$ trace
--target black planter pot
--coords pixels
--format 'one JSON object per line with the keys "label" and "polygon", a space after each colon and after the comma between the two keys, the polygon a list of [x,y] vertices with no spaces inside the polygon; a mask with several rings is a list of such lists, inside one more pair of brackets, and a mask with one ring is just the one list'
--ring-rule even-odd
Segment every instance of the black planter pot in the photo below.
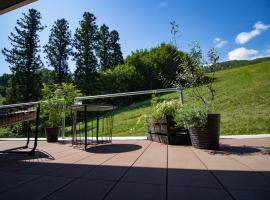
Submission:
{"label": "black planter pot", "polygon": [[58,136],[60,128],[58,127],[47,127],[46,129],[45,127],[46,139],[47,137],[47,142],[57,142],[58,140]]}
{"label": "black planter pot", "polygon": [[220,124],[220,114],[208,114],[207,125],[207,127],[200,128],[196,128],[196,127],[190,129],[190,135],[192,146],[196,148],[202,149],[217,150],[219,147]]}

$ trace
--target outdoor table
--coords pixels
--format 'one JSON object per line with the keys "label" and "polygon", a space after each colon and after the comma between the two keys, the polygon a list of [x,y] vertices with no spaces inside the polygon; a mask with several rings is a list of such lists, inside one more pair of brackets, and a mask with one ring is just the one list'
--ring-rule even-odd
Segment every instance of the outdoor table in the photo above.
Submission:
{"label": "outdoor table", "polygon": [[[115,106],[111,105],[102,105],[84,104],[78,104],[80,105],[75,105],[71,106],[72,109],[74,113],[73,124],[73,143],[75,142],[76,144],[76,130],[77,116],[77,112],[81,112],[83,113],[84,129],[84,139],[85,147],[84,147],[86,150],[88,143],[87,124],[87,118],[88,120],[87,113],[91,113],[95,114],[94,117],[96,120],[96,144],[100,143],[99,142],[99,121],[103,114],[107,113],[114,110],[115,108]],[[93,137],[92,139],[92,144],[93,142]],[[112,116],[112,111],[111,114]],[[111,134],[110,137],[111,139]]]}

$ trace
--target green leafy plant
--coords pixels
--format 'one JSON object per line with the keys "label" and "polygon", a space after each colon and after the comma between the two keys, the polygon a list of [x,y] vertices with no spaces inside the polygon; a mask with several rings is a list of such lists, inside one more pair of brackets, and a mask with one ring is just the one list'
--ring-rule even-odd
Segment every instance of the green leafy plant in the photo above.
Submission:
{"label": "green leafy plant", "polygon": [[61,120],[62,119],[66,116],[71,114],[71,110],[69,108],[73,103],[74,98],[81,95],[81,92],[74,85],[65,83],[60,84],[49,85],[43,84],[42,95],[42,101],[41,106],[42,116],[47,119],[47,125],[51,127],[59,127]]}
{"label": "green leafy plant", "polygon": [[155,96],[152,100],[153,111],[149,118],[148,119],[148,125],[149,125],[160,122],[161,121],[167,118],[166,117],[166,116],[170,116],[174,118],[176,111],[181,108],[181,104],[180,104],[179,100],[161,100],[156,97]]}
{"label": "green leafy plant", "polygon": [[210,110],[209,107],[203,106],[183,106],[175,112],[174,119],[176,123],[176,126],[181,128],[183,127],[187,129],[194,127],[206,127],[207,123],[207,117]]}
{"label": "green leafy plant", "polygon": [[[216,67],[219,58],[217,52],[214,48],[209,51],[207,55],[208,57],[209,63],[205,63],[203,59],[203,54],[200,46],[198,42],[191,43],[190,53],[183,57],[176,76],[173,83],[175,87],[180,88],[189,88],[190,94],[192,98],[194,104],[185,105],[179,108],[175,112],[174,119],[178,127],[184,127],[188,129],[192,127],[205,127],[207,123],[207,119],[208,113],[212,111],[213,107],[213,101],[215,97],[215,90],[213,87],[215,67]],[[207,73],[210,71],[212,73]]]}

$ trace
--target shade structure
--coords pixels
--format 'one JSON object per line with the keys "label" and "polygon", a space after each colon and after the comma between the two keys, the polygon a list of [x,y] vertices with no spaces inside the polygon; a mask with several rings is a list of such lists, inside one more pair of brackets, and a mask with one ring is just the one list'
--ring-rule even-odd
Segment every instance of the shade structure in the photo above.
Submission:
{"label": "shade structure", "polygon": [[0,15],[1,15],[8,12],[21,7],[30,3],[37,1],[38,0],[1,0],[0,5]]}

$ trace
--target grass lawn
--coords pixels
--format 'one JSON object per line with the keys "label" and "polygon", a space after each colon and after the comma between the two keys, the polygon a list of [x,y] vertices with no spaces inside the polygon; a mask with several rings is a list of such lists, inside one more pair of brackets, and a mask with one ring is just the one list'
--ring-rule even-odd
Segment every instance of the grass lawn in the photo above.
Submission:
{"label": "grass lawn", "polygon": [[[217,72],[216,75],[217,81],[213,84],[217,92],[214,104],[216,112],[221,114],[221,135],[242,134],[270,134],[270,62],[261,63]],[[145,122],[147,114],[151,113],[152,109],[150,105],[150,100],[129,106],[123,111],[115,115],[114,120],[113,136],[138,136],[146,134]],[[198,103],[191,101],[190,90],[184,91],[185,103],[190,104]],[[163,98],[171,99],[174,98],[179,98],[178,93],[171,93],[163,96]]]}
{"label": "grass lawn", "polygon": [[[262,63],[216,72],[216,82],[214,83],[214,87],[217,91],[214,103],[215,110],[217,113],[221,113],[221,135],[242,134],[270,134],[270,62],[264,62]],[[147,133],[145,125],[146,118],[152,111],[150,99],[116,110],[114,117],[114,121],[113,136],[143,136]],[[184,91],[184,100],[186,104],[196,104],[190,96],[190,89]],[[162,98],[167,99],[179,98],[179,93],[173,92],[162,96]],[[71,136],[71,127],[66,127],[66,136]],[[0,130],[0,138],[5,129]],[[44,132],[39,135],[44,137]],[[88,126],[92,126],[90,122]]]}

